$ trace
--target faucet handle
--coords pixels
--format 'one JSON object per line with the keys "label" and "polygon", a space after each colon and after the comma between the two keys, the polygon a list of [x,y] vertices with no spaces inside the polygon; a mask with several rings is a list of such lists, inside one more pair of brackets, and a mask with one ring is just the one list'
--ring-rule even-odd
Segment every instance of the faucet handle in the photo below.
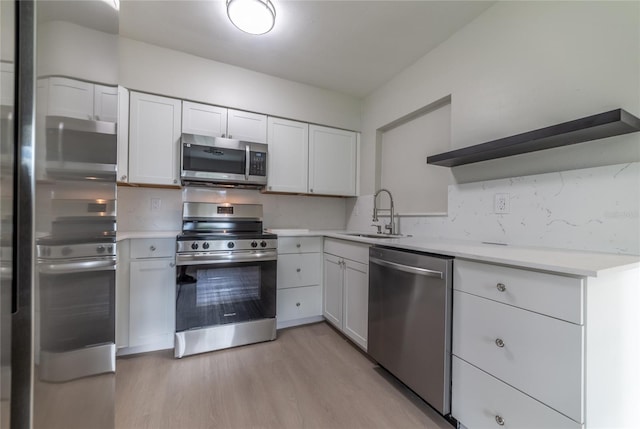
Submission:
{"label": "faucet handle", "polygon": [[377,234],[382,234],[382,226],[378,224],[373,223],[372,225],[371,223],[371,226],[375,226],[377,229]]}

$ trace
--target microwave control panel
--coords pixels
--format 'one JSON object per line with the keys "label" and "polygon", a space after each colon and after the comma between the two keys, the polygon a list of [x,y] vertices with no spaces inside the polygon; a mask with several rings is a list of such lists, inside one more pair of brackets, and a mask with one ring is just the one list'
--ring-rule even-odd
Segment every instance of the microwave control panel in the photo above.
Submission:
{"label": "microwave control panel", "polygon": [[250,169],[249,174],[256,176],[266,176],[266,172],[267,166],[266,167],[267,159],[267,154],[264,152],[258,152],[250,151]]}

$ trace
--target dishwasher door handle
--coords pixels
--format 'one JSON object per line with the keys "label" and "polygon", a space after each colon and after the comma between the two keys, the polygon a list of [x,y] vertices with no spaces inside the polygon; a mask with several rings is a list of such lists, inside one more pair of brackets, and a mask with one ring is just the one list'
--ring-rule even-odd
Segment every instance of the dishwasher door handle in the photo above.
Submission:
{"label": "dishwasher door handle", "polygon": [[429,277],[433,277],[441,279],[443,278],[443,273],[439,271],[431,270],[428,269],[409,266],[393,262],[382,260],[374,257],[370,257],[370,262],[378,265],[395,269],[405,272]]}

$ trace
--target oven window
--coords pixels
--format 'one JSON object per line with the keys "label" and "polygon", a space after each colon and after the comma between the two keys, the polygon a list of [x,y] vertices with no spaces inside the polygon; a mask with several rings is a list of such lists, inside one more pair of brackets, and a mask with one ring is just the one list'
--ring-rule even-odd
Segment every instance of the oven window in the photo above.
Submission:
{"label": "oven window", "polygon": [[41,274],[39,279],[40,307],[41,348],[48,351],[59,352],[74,350],[93,345],[114,342],[115,338],[115,270],[110,271],[57,274]]}
{"label": "oven window", "polygon": [[235,174],[245,174],[246,164],[246,150],[222,148],[191,144],[192,145],[184,145],[183,150],[183,169],[190,171]]}
{"label": "oven window", "polygon": [[222,305],[226,303],[249,301],[260,301],[260,267],[254,266],[245,268],[241,267],[197,270],[197,275],[196,300],[196,306],[201,307],[201,306]]}
{"label": "oven window", "polygon": [[199,265],[183,266],[178,268],[176,309],[176,331],[179,332],[191,329],[275,317],[276,287],[276,261],[253,263],[241,263],[217,265]]}

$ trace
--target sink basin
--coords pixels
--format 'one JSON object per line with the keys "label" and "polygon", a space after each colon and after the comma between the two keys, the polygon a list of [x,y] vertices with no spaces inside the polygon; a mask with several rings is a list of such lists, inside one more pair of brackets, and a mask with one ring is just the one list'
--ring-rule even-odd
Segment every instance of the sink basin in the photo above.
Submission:
{"label": "sink basin", "polygon": [[362,233],[344,233],[343,235],[375,239],[383,239],[400,238],[404,236],[399,234],[394,235],[386,234],[378,234],[372,233],[374,234]]}

